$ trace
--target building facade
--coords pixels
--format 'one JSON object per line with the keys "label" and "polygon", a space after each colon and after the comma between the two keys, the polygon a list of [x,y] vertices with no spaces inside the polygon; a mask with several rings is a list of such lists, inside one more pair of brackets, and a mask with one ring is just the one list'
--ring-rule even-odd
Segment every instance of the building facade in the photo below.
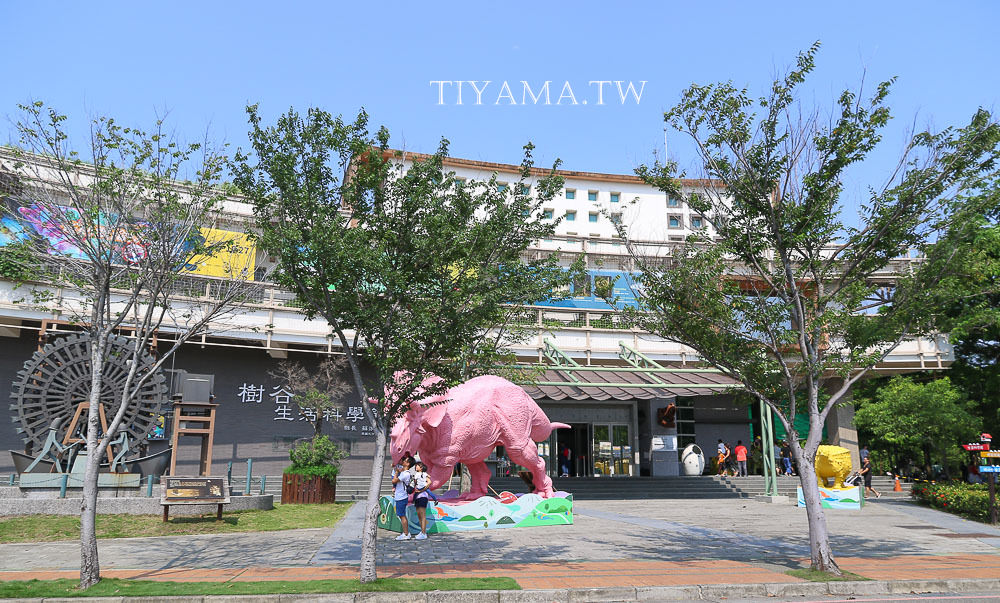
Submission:
{"label": "building facade", "polygon": [[[759,431],[760,409],[748,403],[719,372],[704,365],[693,349],[617,324],[614,311],[594,293],[596,285],[610,284],[626,303],[633,294],[628,279],[634,269],[615,225],[621,222],[631,238],[665,260],[695,230],[714,235],[706,218],[631,175],[559,171],[566,184],[560,194],[541,209],[541,219],[562,219],[553,238],[535,242],[529,254],[560,253],[567,265],[579,254],[587,254],[587,278],[574,283],[563,301],[542,300],[521,310],[518,319],[536,332],[514,349],[519,361],[546,365],[541,378],[525,387],[552,420],[570,424],[539,445],[553,476],[561,472],[556,458],[564,447],[570,451],[570,475],[619,477],[678,474],[678,451],[693,443],[710,456],[717,440],[750,442]],[[170,371],[206,377],[218,406],[213,468],[217,474],[232,462],[238,471],[252,457],[255,473],[278,474],[287,463],[292,442],[311,433],[311,427],[299,413],[293,398],[271,374],[282,359],[297,360],[308,368],[316,365],[325,355],[338,353],[336,342],[325,320],[305,318],[291,292],[266,284],[238,317],[183,347],[170,362]],[[75,300],[73,291],[53,290],[45,308],[24,304],[24,286],[46,289],[46,283],[22,283],[0,280],[0,396],[7,397],[19,370],[40,347],[39,333],[73,329],[64,323]],[[324,431],[352,452],[341,472],[346,475],[367,475],[374,438],[355,399],[346,395],[324,420]],[[946,367],[953,356],[944,336],[903,342],[879,369],[884,373]],[[520,166],[451,158],[444,163],[460,178],[485,182],[495,174],[499,187],[519,184]],[[850,408],[833,412],[826,426],[827,441],[857,450]],[[249,205],[234,197],[225,204],[225,222],[216,228],[240,232],[253,214]],[[210,273],[185,276],[185,290],[211,297],[214,277]],[[0,450],[23,448],[12,406],[12,423],[0,428]],[[261,276],[274,259],[249,245],[246,250]],[[183,445],[177,452],[181,468],[195,468],[197,453],[193,445]],[[906,268],[910,258],[902,258],[885,268],[886,279]],[[9,456],[0,451],[0,475],[14,471]],[[402,153],[404,167],[427,156]],[[169,425],[170,404],[162,405],[162,420]],[[712,184],[702,181],[684,181],[691,189]],[[673,404],[672,422],[660,420]],[[150,447],[164,446],[163,440],[152,439]]]}

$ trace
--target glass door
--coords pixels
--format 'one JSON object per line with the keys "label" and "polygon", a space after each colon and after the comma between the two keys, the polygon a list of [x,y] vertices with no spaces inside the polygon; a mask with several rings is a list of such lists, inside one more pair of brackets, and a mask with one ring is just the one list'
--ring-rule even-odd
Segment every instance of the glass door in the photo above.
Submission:
{"label": "glass door", "polygon": [[629,425],[612,425],[612,451],[614,460],[613,475],[628,476],[632,476],[632,450],[629,437]]}
{"label": "glass door", "polygon": [[594,424],[592,430],[593,436],[592,440],[593,470],[595,476],[611,476],[613,471],[612,452],[611,430],[609,425]]}

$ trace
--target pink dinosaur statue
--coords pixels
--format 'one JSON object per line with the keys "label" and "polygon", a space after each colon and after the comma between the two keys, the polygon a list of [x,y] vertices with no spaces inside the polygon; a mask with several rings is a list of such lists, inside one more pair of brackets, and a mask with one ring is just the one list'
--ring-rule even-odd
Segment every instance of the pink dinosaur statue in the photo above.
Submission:
{"label": "pink dinosaur statue", "polygon": [[[441,487],[451,476],[455,463],[464,463],[470,470],[471,490],[464,498],[474,499],[487,494],[490,472],[484,461],[498,445],[503,445],[511,461],[530,469],[536,493],[547,498],[553,494],[552,482],[546,473],[544,461],[539,457],[535,442],[546,440],[554,429],[570,427],[561,423],[551,423],[535,402],[522,388],[507,380],[496,376],[479,376],[448,390],[446,395],[433,396],[412,403],[410,409],[392,426],[390,450],[394,464],[399,462],[406,453],[417,453],[428,468],[432,490]],[[434,383],[433,378],[423,383]]]}

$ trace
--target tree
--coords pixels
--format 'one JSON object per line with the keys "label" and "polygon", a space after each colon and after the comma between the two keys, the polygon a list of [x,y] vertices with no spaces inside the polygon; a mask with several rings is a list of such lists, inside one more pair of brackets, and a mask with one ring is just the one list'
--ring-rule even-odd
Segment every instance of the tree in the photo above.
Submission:
{"label": "tree", "polygon": [[[955,226],[970,196],[994,170],[999,129],[985,110],[976,113],[967,127],[915,134],[884,185],[871,188],[856,225],[841,218],[844,174],[876,147],[891,116],[886,101],[893,81],[881,82],[870,95],[844,90],[828,118],[805,108],[797,97],[798,88],[812,69],[818,44],[798,56],[796,66],[759,99],[729,83],[690,86],[664,120],[694,142],[707,182],[686,193],[676,178],[676,166],[668,161],[638,168],[637,174],[705,217],[713,229],[692,235],[667,258],[648,258],[629,240],[628,249],[638,265],[638,308],[621,310],[627,323],[694,349],[702,359],[736,380],[749,395],[767,405],[784,425],[798,467],[808,518],[812,568],[839,574],[830,545],[813,463],[826,418],[856,383],[881,362],[903,340],[931,332],[943,294],[938,287],[968,230]],[[809,416],[808,434],[797,433],[794,416],[802,411]],[[932,245],[938,239],[952,241],[952,245]]]}
{"label": "tree", "polygon": [[952,265],[946,284],[954,300],[942,315],[941,329],[951,334],[956,359],[950,370],[952,382],[975,404],[977,414],[982,417],[984,430],[990,434],[1000,432],[1000,226],[996,223],[1000,215],[1000,182],[987,187],[982,199],[985,203],[982,215],[970,215],[968,222],[973,233],[961,256]]}
{"label": "tree", "polygon": [[[39,232],[20,249],[30,254],[35,280],[45,283],[32,288],[33,300],[46,308],[56,287],[70,292],[58,310],[69,315],[90,338],[90,383],[86,435],[87,456],[81,513],[81,589],[94,585],[101,579],[95,525],[99,463],[144,384],[156,378],[162,365],[191,337],[223,325],[225,317],[253,295],[255,286],[245,264],[227,262],[224,277],[212,279],[212,298],[206,298],[203,285],[197,295],[185,295],[185,280],[194,268],[233,249],[231,240],[212,241],[201,230],[217,223],[223,197],[214,187],[225,164],[223,156],[198,144],[184,145],[164,134],[162,121],[157,121],[151,132],[119,126],[113,119],[101,117],[92,122],[88,157],[71,150],[62,124],[66,118],[39,102],[20,107],[24,115],[17,124],[20,146],[1,156],[5,171],[19,179],[8,200],[9,217],[22,225],[22,232]],[[101,398],[110,338],[122,331],[130,338],[128,370],[120,401]],[[120,403],[104,434],[99,423],[99,404]],[[141,362],[155,336],[159,339],[158,355],[152,363]]]}
{"label": "tree", "polygon": [[879,388],[873,400],[861,401],[855,415],[855,425],[871,433],[877,442],[902,454],[920,454],[925,465],[929,469],[932,464],[932,456],[936,455],[944,468],[948,468],[948,453],[963,441],[970,441],[976,437],[982,421],[970,412],[970,406],[962,394],[947,377],[924,383],[918,383],[908,377],[896,377]]}
{"label": "tree", "polygon": [[[250,106],[252,155],[238,153],[234,181],[254,205],[260,244],[280,261],[279,280],[296,292],[308,315],[325,317],[345,353],[365,415],[373,426],[376,444],[362,538],[361,582],[375,580],[376,523],[388,435],[396,419],[416,400],[442,391],[460,378],[468,377],[473,361],[480,371],[498,362],[504,351],[504,335],[483,336],[508,317],[510,305],[531,303],[550,296],[553,288],[568,281],[569,272],[559,267],[557,255],[526,259],[527,245],[554,232],[552,221],[542,221],[542,206],[562,187],[560,178],[533,168],[530,143],[525,149],[520,182],[502,186],[494,177],[486,182],[462,181],[444,168],[448,142],[443,140],[436,154],[403,169],[399,153],[388,149],[389,133],[383,129],[371,136],[363,111],[352,124],[313,108],[303,117],[291,110],[270,127],[262,127],[256,106]],[[442,381],[426,382],[435,375]]]}
{"label": "tree", "polygon": [[343,357],[327,357],[317,367],[314,373],[310,374],[300,363],[285,360],[279,363],[277,369],[269,373],[272,378],[280,382],[294,395],[300,413],[314,429],[314,438],[321,435],[322,427],[328,413],[338,406],[340,398],[352,392],[353,388],[343,374],[348,364]]}

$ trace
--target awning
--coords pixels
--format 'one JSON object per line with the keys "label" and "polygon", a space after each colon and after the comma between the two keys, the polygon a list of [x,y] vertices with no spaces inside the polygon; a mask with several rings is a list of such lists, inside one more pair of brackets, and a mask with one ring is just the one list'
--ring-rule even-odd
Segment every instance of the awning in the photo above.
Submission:
{"label": "awning", "polygon": [[657,370],[632,369],[628,367],[547,367],[534,383],[521,385],[535,400],[641,400],[716,394],[728,391],[740,386],[736,381],[711,369],[696,369],[666,366]]}

